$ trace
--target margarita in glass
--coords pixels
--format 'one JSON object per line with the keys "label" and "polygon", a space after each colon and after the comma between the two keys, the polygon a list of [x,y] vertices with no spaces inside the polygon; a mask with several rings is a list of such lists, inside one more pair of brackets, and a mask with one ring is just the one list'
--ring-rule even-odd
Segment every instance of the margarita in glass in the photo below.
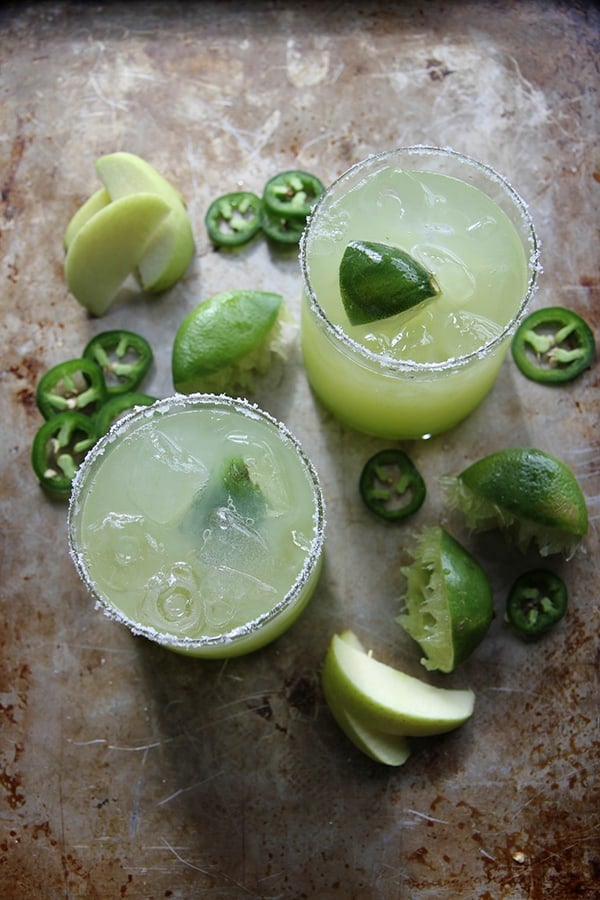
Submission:
{"label": "margarita in glass", "polygon": [[69,512],[69,537],[71,554],[79,574],[105,612],[132,630],[173,650],[198,656],[226,657],[253,651],[281,634],[303,610],[316,585],[321,565],[324,534],[324,504],[315,469],[288,428],[252,404],[222,396],[194,394],[169,398],[126,416],[89,452],[74,480]]}
{"label": "margarita in glass", "polygon": [[[409,439],[435,435],[455,425],[471,413],[493,386],[514,330],[534,290],[538,266],[538,250],[535,231],[525,205],[508,183],[492,169],[453,151],[426,147],[393,150],[367,159],[348,170],[320,197],[301,240],[301,262],[304,284],[302,315],[302,350],[308,377],[317,396],[339,419],[362,431],[392,439]],[[363,324],[350,325],[339,287],[340,262],[349,243],[357,241],[378,242],[404,251],[433,275],[439,289],[437,296],[400,313]]]}

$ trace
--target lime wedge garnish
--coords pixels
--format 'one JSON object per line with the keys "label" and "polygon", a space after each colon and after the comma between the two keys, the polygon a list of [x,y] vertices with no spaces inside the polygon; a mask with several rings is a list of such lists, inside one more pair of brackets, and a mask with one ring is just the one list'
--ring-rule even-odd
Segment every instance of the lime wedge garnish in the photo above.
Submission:
{"label": "lime wedge garnish", "polygon": [[255,522],[264,517],[266,506],[266,501],[260,486],[252,480],[247,464],[242,457],[238,456],[227,460],[222,472],[221,479],[223,487],[238,511],[247,519],[251,518]]}
{"label": "lime wedge garnish", "polygon": [[352,325],[358,325],[386,318],[405,311],[437,295],[439,288],[433,275],[409,254],[399,248],[381,243],[356,240],[347,245],[340,264],[339,273],[339,282],[341,297],[349,320]]}
{"label": "lime wedge garnish", "polygon": [[406,609],[397,621],[419,645],[424,655],[421,663],[429,670],[451,672],[474,651],[483,638],[493,618],[493,598],[489,580],[477,562],[460,543],[441,527],[424,528],[419,537],[412,564],[402,570],[407,579],[407,590],[404,600]]}
{"label": "lime wedge garnish", "polygon": [[[247,465],[242,456],[227,458],[221,468],[196,495],[183,521],[183,530],[201,536],[207,528],[218,526],[220,510],[227,510],[233,521],[243,522],[245,526],[259,525],[267,510],[267,503],[261,487],[253,481]],[[226,534],[225,539],[230,542],[234,539],[231,534]],[[236,537],[240,536],[239,529]]]}
{"label": "lime wedge garnish", "polygon": [[541,556],[559,553],[571,558],[588,529],[588,513],[584,495],[572,471],[564,462],[545,452],[534,448],[508,448],[489,455],[475,462],[455,478],[444,479],[450,507],[460,509],[465,517],[467,526],[474,531],[485,531],[496,528],[509,532],[522,550],[526,550],[530,542],[536,543]]}

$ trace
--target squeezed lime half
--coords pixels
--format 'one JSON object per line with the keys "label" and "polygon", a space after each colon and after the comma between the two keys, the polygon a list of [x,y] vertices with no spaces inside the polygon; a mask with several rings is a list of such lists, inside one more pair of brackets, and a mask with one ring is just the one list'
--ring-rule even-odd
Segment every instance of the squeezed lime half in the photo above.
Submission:
{"label": "squeezed lime half", "polygon": [[535,543],[542,556],[563,552],[567,559],[572,557],[588,530],[588,513],[584,495],[571,469],[561,460],[543,451],[532,448],[508,448],[484,457],[470,466],[455,478],[444,479],[450,507],[461,509],[468,527],[476,532],[498,528],[509,533],[522,550],[526,550],[531,542]]}
{"label": "squeezed lime half", "polygon": [[251,389],[254,384],[254,375],[267,371],[271,358],[271,352],[279,336],[278,326],[284,309],[283,299],[279,294],[250,290],[232,290],[215,295],[203,302],[188,314],[177,330],[172,351],[172,372],[174,387],[180,393],[227,391],[231,389]]}
{"label": "squeezed lime half", "polygon": [[418,538],[412,564],[401,570],[407,579],[407,590],[404,598],[405,610],[396,620],[419,645],[424,655],[421,661],[426,669],[450,673],[475,650],[488,630],[494,614],[492,590],[486,574],[471,554],[442,527],[437,526],[423,529]]}

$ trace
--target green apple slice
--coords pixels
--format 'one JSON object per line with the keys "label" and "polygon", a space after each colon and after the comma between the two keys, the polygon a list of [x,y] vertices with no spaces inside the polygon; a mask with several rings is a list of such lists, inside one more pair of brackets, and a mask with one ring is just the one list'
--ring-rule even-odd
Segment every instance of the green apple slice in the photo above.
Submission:
{"label": "green apple slice", "polygon": [[424,736],[439,734],[455,729],[462,724],[472,715],[475,697],[472,691],[437,688],[378,661],[363,648],[354,636],[334,635],[325,658],[322,675],[323,690],[326,696],[334,697],[334,703],[341,707],[361,725],[372,731],[393,735]]}
{"label": "green apple slice", "polygon": [[113,201],[138,193],[152,193],[162,198],[170,206],[170,214],[161,225],[138,266],[140,282],[145,290],[151,292],[160,292],[172,287],[186,271],[192,259],[195,247],[191,223],[181,194],[147,162],[135,154],[124,152],[116,152],[99,158],[95,163],[96,171]]}
{"label": "green apple slice", "polygon": [[110,203],[92,216],[76,233],[69,247],[65,261],[65,276],[69,289],[76,299],[94,315],[102,316],[114,300],[122,284],[139,264],[157,230],[171,211],[166,201],[154,194],[137,193]]}
{"label": "green apple slice", "polygon": [[392,766],[400,766],[404,764],[410,755],[410,748],[407,738],[401,735],[384,733],[368,727],[345,709],[338,701],[335,688],[330,685],[329,681],[323,681],[324,695],[330,710],[337,724],[353,744],[366,755],[377,762]]}
{"label": "green apple slice", "polygon": [[78,231],[99,211],[109,204],[111,200],[107,190],[103,187],[90,196],[78,209],[73,216],[66,228],[63,241],[65,251],[68,251],[69,247]]}

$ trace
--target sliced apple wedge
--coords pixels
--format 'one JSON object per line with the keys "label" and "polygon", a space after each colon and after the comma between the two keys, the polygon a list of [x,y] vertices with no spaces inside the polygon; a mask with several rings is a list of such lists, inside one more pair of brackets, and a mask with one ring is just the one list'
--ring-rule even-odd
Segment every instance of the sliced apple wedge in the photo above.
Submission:
{"label": "sliced apple wedge", "polygon": [[97,212],[78,230],[70,244],[65,261],[65,276],[69,289],[76,299],[94,315],[101,316],[106,312],[126,279],[135,269],[146,252],[157,230],[170,213],[170,208],[167,202],[155,194],[136,193],[109,204]]}
{"label": "sliced apple wedge", "polygon": [[68,251],[69,247],[78,231],[99,211],[109,204],[111,200],[107,190],[103,187],[90,196],[75,213],[66,228],[63,241],[65,251]]}
{"label": "sliced apple wedge", "polygon": [[326,697],[334,698],[334,704],[340,707],[365,729],[390,735],[425,736],[444,733],[460,726],[472,715],[475,697],[472,691],[437,688],[378,661],[366,652],[354,634],[348,631],[344,636],[334,635],[325,658],[322,674],[323,691]]}
{"label": "sliced apple wedge", "polygon": [[330,685],[324,683],[323,688],[326,701],[337,724],[354,745],[366,755],[377,762],[392,766],[400,766],[404,764],[410,755],[410,748],[407,738],[401,735],[389,734],[369,728],[360,721],[339,704],[335,691],[329,692]]}
{"label": "sliced apple wedge", "polygon": [[139,193],[152,193],[162,198],[170,206],[170,215],[165,219],[138,265],[140,283],[147,292],[159,292],[172,287],[186,271],[192,259],[195,247],[191,223],[181,194],[147,162],[135,154],[124,152],[116,152],[99,158],[95,164],[96,170],[111,199],[115,201],[129,195]]}
{"label": "sliced apple wedge", "polygon": [[179,204],[185,207],[183,197],[172,184],[159,173],[156,169],[143,159],[135,154],[124,151],[118,151],[98,158],[94,164],[99,177],[113,200],[117,199],[132,193],[156,193],[172,206]]}

